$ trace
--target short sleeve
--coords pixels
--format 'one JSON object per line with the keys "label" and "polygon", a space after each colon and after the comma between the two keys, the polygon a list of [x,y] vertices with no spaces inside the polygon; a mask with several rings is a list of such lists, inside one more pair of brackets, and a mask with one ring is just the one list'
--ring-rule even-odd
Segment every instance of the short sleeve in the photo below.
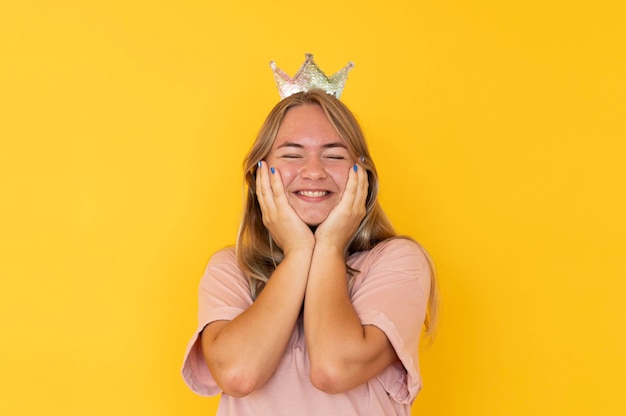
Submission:
{"label": "short sleeve", "polygon": [[228,248],[214,254],[208,264],[200,283],[199,292],[198,323],[195,331],[187,346],[181,371],[185,383],[196,393],[203,396],[212,396],[222,392],[210,373],[202,352],[200,340],[200,333],[211,322],[221,320],[232,320],[249,307],[253,301],[251,296],[247,279],[243,274],[237,264],[234,249]]}
{"label": "short sleeve", "polygon": [[352,288],[352,302],[363,325],[374,325],[384,332],[398,355],[402,364],[392,365],[377,376],[390,396],[399,403],[408,404],[412,403],[421,388],[418,357],[419,341],[425,317],[432,272],[428,258],[422,248],[412,240],[404,238],[395,238],[381,243],[370,251],[358,268],[359,272]]}

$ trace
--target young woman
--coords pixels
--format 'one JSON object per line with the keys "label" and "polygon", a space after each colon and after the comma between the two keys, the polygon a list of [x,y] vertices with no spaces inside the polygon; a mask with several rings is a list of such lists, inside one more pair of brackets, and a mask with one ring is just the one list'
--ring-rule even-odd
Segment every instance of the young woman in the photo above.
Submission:
{"label": "young woman", "polygon": [[376,170],[360,128],[350,110],[336,98],[318,89],[286,97],[272,109],[243,165],[248,191],[237,246],[213,254],[199,287],[199,325],[188,347],[182,372],[186,383],[200,395],[222,394],[217,415],[410,415],[410,406],[421,387],[418,360],[418,346],[423,327],[427,334],[432,331],[436,294],[431,262],[418,244],[407,238],[397,237],[377,201],[378,185]]}

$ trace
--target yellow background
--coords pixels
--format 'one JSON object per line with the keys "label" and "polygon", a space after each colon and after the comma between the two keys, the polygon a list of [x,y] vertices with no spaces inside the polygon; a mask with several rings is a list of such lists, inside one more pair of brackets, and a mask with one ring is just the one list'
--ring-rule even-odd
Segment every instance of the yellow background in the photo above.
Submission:
{"label": "yellow background", "polygon": [[626,121],[626,15],[622,1],[316,1],[25,1],[0,4],[0,415],[161,415],[212,414],[218,400],[196,397],[184,385],[178,373],[185,345],[195,326],[197,284],[210,254],[235,239],[241,208],[241,160],[267,112],[278,100],[268,62],[272,58],[289,73],[294,73],[309,50],[326,71],[333,72],[352,60],[356,63],[343,98],[362,122],[380,171],[383,205],[399,231],[416,237],[429,249],[438,267],[443,303],[439,338],[422,356],[424,387],[413,406],[415,415],[623,415],[626,411],[623,394],[626,365],[624,325],[626,285]]}

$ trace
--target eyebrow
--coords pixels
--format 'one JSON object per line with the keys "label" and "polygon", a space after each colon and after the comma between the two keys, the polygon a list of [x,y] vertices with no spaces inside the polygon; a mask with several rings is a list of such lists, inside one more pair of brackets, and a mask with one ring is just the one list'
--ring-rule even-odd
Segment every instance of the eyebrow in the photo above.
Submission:
{"label": "eyebrow", "polygon": [[[333,142],[322,145],[324,146],[321,147],[325,149],[332,148],[342,148],[347,149],[346,145],[340,142]],[[298,143],[292,142],[286,142],[277,147],[277,149],[288,147],[303,148],[304,148],[304,146]]]}

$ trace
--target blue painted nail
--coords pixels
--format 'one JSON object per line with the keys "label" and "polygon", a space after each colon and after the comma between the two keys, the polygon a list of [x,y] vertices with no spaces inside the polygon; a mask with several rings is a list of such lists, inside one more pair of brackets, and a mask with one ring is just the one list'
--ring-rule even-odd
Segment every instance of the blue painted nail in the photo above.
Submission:
{"label": "blue painted nail", "polygon": [[262,166],[262,162],[260,161],[259,162],[258,160],[257,165],[259,168]]}
{"label": "blue painted nail", "polygon": [[275,168],[273,167],[271,167],[270,170],[273,175],[275,172]]}
{"label": "blue painted nail", "polygon": [[356,173],[357,169],[357,167],[356,163],[353,167],[353,168]]}

